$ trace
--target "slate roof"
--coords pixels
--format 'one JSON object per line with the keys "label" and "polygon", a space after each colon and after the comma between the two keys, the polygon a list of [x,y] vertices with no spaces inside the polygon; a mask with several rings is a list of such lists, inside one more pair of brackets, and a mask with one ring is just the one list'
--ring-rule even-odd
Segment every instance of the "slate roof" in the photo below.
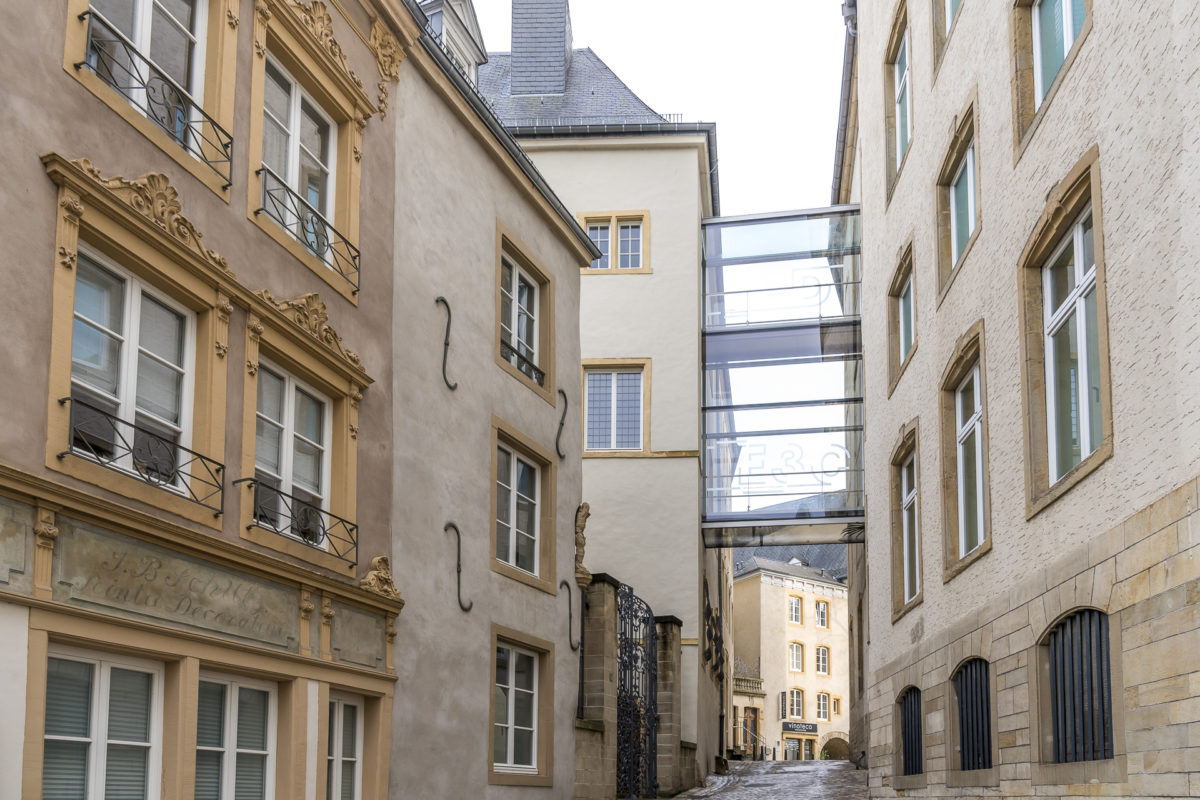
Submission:
{"label": "slate roof", "polygon": [[796,557],[814,569],[825,571],[827,578],[844,579],[847,574],[847,553],[845,544],[835,543],[821,544],[738,548],[735,553],[735,576],[756,568],[752,566],[743,567],[755,560],[786,563]]}
{"label": "slate roof", "polygon": [[839,579],[830,572],[815,567],[789,563],[762,557],[754,556],[746,559],[735,566],[735,578],[743,576],[758,570],[768,571],[804,579],[821,581],[829,583],[840,583]]}
{"label": "slate roof", "polygon": [[489,53],[487,63],[478,68],[478,87],[506,126],[557,125],[656,124],[667,121],[645,103],[589,48],[573,49],[564,93],[558,94],[512,96],[511,91],[511,53]]}

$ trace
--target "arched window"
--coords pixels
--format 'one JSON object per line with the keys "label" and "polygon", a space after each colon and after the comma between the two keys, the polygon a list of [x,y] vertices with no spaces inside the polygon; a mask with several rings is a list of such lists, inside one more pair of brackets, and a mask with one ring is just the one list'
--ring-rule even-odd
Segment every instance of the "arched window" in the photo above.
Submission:
{"label": "arched window", "polygon": [[921,691],[915,687],[909,687],[899,697],[900,725],[900,739],[902,755],[902,775],[917,775],[923,773],[922,740],[922,714]]}
{"label": "arched window", "polygon": [[1114,758],[1108,616],[1097,609],[1082,609],[1063,619],[1050,632],[1045,643],[1048,658],[1053,749],[1051,755],[1054,763],[1067,763]]}
{"label": "arched window", "polygon": [[957,704],[957,714],[961,770],[989,769],[993,766],[991,744],[991,712],[987,661],[975,657],[964,663],[955,674],[953,681]]}

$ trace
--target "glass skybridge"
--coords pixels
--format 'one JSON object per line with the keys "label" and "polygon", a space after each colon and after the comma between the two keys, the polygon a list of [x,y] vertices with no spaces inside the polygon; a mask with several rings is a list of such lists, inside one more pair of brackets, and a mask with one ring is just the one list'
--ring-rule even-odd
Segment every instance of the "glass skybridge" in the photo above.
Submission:
{"label": "glass skybridge", "polygon": [[824,209],[753,216],[711,218],[704,221],[704,462],[703,535],[707,547],[855,541],[861,535],[864,510],[862,446],[863,419],[860,302],[860,216],[858,206],[838,206]]}

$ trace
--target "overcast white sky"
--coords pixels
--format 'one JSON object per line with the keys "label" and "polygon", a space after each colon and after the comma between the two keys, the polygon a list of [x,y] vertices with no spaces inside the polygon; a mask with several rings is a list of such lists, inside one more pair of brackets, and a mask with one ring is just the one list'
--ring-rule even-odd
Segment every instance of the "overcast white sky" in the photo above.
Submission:
{"label": "overcast white sky", "polygon": [[[659,113],[680,113],[686,121],[716,121],[722,215],[733,215],[829,205],[845,30],[842,21],[840,0],[570,0],[574,47],[590,47],[630,88]],[[511,0],[474,0],[487,48],[497,52],[511,49]]]}

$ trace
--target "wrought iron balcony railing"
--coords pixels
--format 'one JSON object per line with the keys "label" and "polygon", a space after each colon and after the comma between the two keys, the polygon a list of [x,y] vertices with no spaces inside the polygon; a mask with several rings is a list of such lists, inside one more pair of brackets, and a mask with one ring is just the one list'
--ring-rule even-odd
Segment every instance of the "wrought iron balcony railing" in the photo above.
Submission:
{"label": "wrought iron balcony railing", "polygon": [[182,446],[159,432],[120,419],[105,409],[77,397],[64,397],[59,400],[60,405],[71,404],[71,432],[69,449],[56,454],[60,460],[69,454],[79,455],[116,471],[134,476],[147,483],[176,493],[220,515],[223,509],[223,464]]}
{"label": "wrought iron balcony railing", "polygon": [[531,360],[515,348],[508,342],[501,339],[501,354],[503,358],[513,364],[516,368],[542,386],[545,386],[545,372],[541,369]]}
{"label": "wrought iron balcony railing", "polygon": [[353,294],[358,294],[360,279],[360,256],[358,248],[332,226],[319,211],[307,202],[270,169],[265,165],[255,173],[260,177],[262,188],[261,204],[254,214],[264,213],[278,224],[298,241],[311,253],[347,280],[353,286]]}
{"label": "wrought iron balcony railing", "polygon": [[131,41],[93,10],[88,10],[79,16],[88,22],[87,45],[84,59],[74,64],[75,69],[87,68],[119,93],[184,149],[214,171],[223,180],[226,190],[232,183],[233,140],[229,133],[207,114],[187,91],[140,52]]}
{"label": "wrought iron balcony railing", "polygon": [[233,486],[243,484],[253,491],[253,522],[248,527],[259,527],[300,541],[350,564],[357,564],[358,526],[309,502],[282,492],[265,481],[254,478],[244,478],[232,482]]}

